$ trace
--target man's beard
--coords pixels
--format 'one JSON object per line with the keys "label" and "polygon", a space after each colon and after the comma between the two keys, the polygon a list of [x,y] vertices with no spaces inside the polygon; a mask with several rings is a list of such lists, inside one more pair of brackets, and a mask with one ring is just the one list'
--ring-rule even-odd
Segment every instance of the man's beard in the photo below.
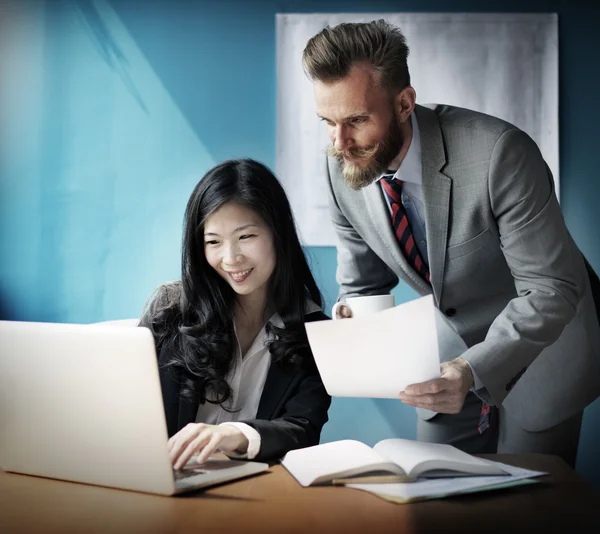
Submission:
{"label": "man's beard", "polygon": [[385,171],[390,163],[399,153],[404,141],[395,112],[385,137],[381,142],[366,148],[348,148],[345,153],[354,158],[362,160],[360,164],[344,160],[344,152],[337,150],[332,144],[328,149],[328,155],[337,159],[346,182],[353,190],[358,190],[369,185]]}

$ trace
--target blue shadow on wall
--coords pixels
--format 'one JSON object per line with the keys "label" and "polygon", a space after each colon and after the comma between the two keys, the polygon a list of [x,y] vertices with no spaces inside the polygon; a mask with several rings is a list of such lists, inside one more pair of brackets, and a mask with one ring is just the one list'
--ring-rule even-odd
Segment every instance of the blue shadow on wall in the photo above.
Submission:
{"label": "blue shadow on wall", "polygon": [[[216,163],[110,5],[104,1],[71,1],[31,4],[27,16],[38,21],[35,35],[24,35],[22,49],[14,54],[28,54],[25,41],[38,39],[37,56],[26,66],[11,98],[19,103],[19,115],[10,118],[15,127],[9,150],[10,157],[3,168],[2,199],[11,199],[1,216],[3,233],[0,291],[13,318],[44,321],[85,322],[138,316],[149,293],[162,281],[178,277],[182,218],[187,198],[200,177]],[[32,76],[38,79],[42,89],[34,94],[23,90]],[[23,114],[22,109],[38,111]]]}
{"label": "blue shadow on wall", "polygon": [[97,47],[99,54],[108,66],[118,74],[124,86],[142,109],[148,114],[148,110],[129,72],[129,63],[118,43],[113,37],[109,28],[92,0],[74,0],[75,5],[79,10],[83,19],[89,28],[90,39]]}

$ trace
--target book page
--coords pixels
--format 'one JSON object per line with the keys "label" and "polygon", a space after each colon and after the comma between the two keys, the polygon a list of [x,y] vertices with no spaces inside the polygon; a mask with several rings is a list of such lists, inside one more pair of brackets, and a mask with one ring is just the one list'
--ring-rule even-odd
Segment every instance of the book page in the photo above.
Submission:
{"label": "book page", "polygon": [[308,486],[314,484],[329,482],[333,479],[347,477],[372,471],[386,471],[393,474],[403,474],[402,469],[382,457],[370,447],[360,442],[352,440],[342,440],[291,451],[286,454],[281,463],[302,486]]}
{"label": "book page", "polygon": [[440,470],[455,469],[471,474],[505,475],[504,471],[494,463],[476,457],[466,453],[450,445],[424,442],[396,438],[383,440],[374,446],[374,450],[384,457],[401,466],[408,475],[415,477],[422,475],[427,476],[427,471],[423,472],[423,468],[437,470],[436,476],[449,476]]}

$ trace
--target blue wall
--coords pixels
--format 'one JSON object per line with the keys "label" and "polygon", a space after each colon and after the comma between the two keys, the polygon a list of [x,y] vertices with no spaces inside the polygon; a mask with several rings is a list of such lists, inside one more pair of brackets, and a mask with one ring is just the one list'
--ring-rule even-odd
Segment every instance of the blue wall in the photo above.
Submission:
{"label": "blue wall", "polygon": [[[8,76],[1,76],[3,123],[0,164],[0,311],[2,318],[66,322],[87,322],[137,316],[150,292],[159,282],[178,277],[180,232],[184,205],[194,185],[207,169],[223,159],[248,156],[275,166],[275,12],[358,12],[427,11],[558,12],[560,19],[560,134],[561,202],[570,231],[594,267],[600,271],[600,244],[593,231],[600,226],[600,212],[595,208],[600,196],[596,147],[600,108],[593,104],[600,93],[599,41],[600,9],[569,1],[526,2],[506,1],[369,1],[352,1],[224,0],[220,1],[114,0],[11,0],[7,19],[11,26]],[[414,411],[394,400],[334,399],[323,441],[353,437],[371,444],[388,436],[415,437]],[[600,487],[600,467],[594,459],[600,435],[600,402],[586,409],[578,466],[579,472]],[[327,246],[306,249],[329,308],[336,298],[335,251]],[[398,303],[414,298],[414,292],[402,285],[395,290]]]}

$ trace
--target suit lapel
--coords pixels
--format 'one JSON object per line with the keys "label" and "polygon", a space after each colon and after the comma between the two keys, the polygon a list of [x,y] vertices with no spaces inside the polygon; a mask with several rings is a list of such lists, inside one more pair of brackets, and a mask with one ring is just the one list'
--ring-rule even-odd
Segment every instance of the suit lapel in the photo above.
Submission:
{"label": "suit lapel", "polygon": [[444,145],[438,120],[433,110],[420,106],[416,106],[415,110],[420,132],[422,160],[422,184],[424,200],[430,275],[434,296],[438,306],[441,300],[446,253],[452,180],[439,171],[446,163]]}
{"label": "suit lapel", "polygon": [[259,419],[271,420],[276,409],[284,396],[292,381],[294,374],[284,372],[280,365],[272,362],[270,366],[269,370],[257,412],[256,418]]}

